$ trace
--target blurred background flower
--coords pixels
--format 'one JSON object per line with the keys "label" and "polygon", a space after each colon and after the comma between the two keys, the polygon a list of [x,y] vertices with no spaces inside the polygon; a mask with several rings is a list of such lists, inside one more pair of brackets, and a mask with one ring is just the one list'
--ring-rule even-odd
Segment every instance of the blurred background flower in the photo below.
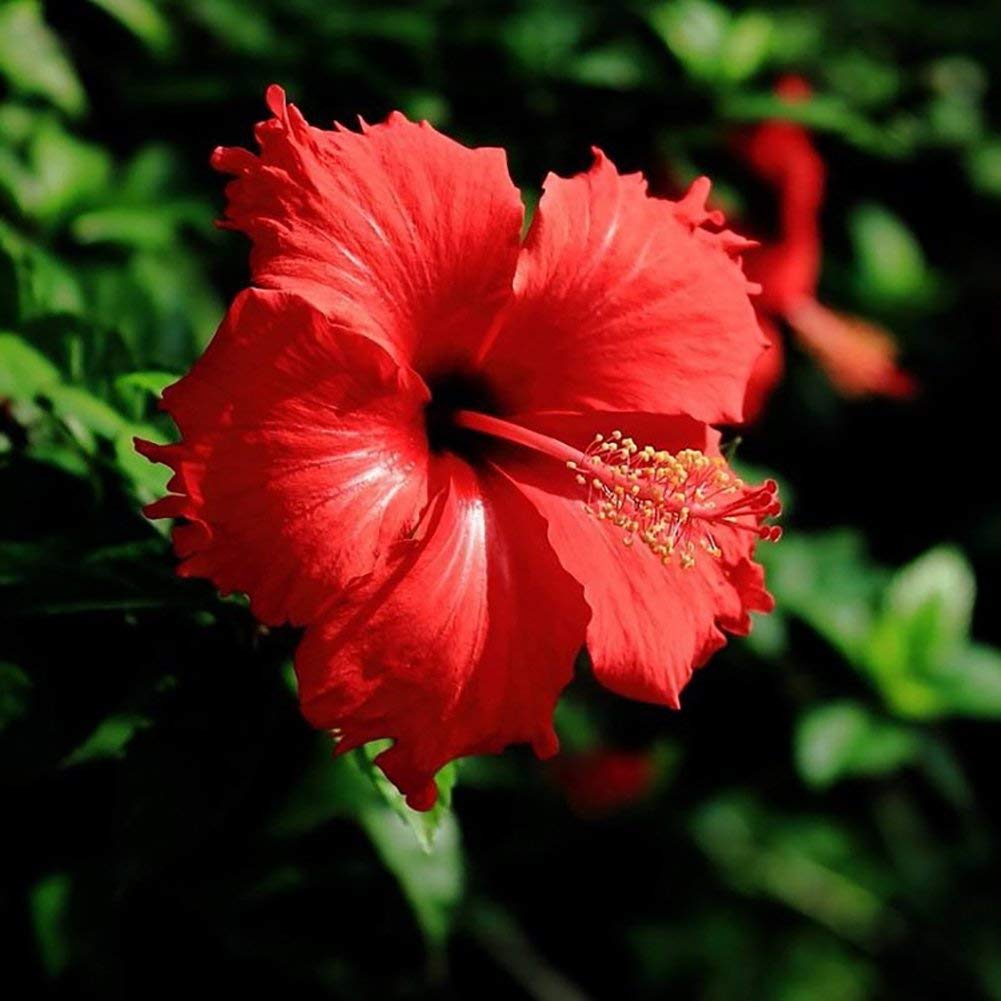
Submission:
{"label": "blurred background flower", "polygon": [[[198,985],[340,997],[737,998],[1001,997],[1000,809],[994,763],[1001,730],[1001,628],[991,611],[1000,596],[1001,516],[990,477],[986,406],[996,392],[1001,158],[997,79],[1001,34],[992,5],[919,2],[758,3],[646,0],[626,7],[587,0],[421,0],[407,5],[311,0],[1,0],[0,12],[0,759],[7,849],[1,905],[10,978],[37,996],[153,997]],[[800,290],[823,309],[865,318],[863,341],[885,362],[896,343],[890,387],[921,390],[859,397],[824,353],[829,322],[792,339],[733,460],[756,479],[775,474],[787,503],[786,538],[762,551],[779,610],[695,675],[679,714],[602,695],[584,657],[556,721],[565,752],[552,771],[519,754],[469,761],[438,774],[439,805],[427,816],[411,812],[371,765],[377,745],[331,763],[328,744],[300,722],[289,665],[293,633],[258,629],[243,602],[175,577],[165,535],[137,512],[162,492],[166,472],[134,455],[131,438],[168,436],[156,397],[198,354],[246,277],[246,245],[212,227],[224,200],[207,158],[217,144],[248,146],[267,84],[281,82],[311,119],[379,120],[396,107],[472,144],[503,145],[531,208],[545,172],[585,169],[592,142],[664,191],[707,172],[717,204],[769,247],[781,236],[781,191],[734,136],[790,134],[826,168],[826,191],[810,207],[815,242]],[[792,73],[810,83],[792,102],[775,85]],[[764,272],[762,311],[786,319]]]}

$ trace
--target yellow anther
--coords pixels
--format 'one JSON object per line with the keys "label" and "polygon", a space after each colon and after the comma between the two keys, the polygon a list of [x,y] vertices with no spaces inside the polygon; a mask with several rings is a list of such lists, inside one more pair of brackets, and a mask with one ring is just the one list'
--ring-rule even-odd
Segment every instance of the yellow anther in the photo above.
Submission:
{"label": "yellow anther", "polygon": [[[646,445],[641,448],[617,429],[607,436],[597,435],[585,451],[582,464],[589,475],[575,475],[576,482],[587,490],[587,509],[599,519],[625,531],[624,544],[632,546],[635,536],[666,564],[676,557],[683,569],[695,565],[697,554],[703,552],[720,559],[724,552],[711,531],[721,528],[752,532],[766,539],[778,536],[762,522],[779,511],[773,482],[751,489],[730,471],[723,459],[689,448],[673,453]],[[568,468],[576,471],[580,464],[570,461]]]}

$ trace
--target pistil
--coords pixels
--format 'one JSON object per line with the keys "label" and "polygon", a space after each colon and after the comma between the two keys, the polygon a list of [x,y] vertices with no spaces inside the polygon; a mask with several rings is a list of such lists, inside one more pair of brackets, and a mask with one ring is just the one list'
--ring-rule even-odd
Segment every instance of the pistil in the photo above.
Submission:
{"label": "pistil", "polygon": [[606,437],[598,433],[583,452],[553,438],[501,418],[461,409],[454,414],[455,425],[529,448],[565,464],[586,494],[585,507],[592,515],[623,531],[623,543],[630,546],[637,538],[667,566],[676,556],[683,569],[694,566],[700,550],[717,559],[724,555],[719,541],[724,530],[750,533],[765,541],[777,541],[782,529],[764,522],[780,513],[776,481],[767,479],[760,487],[750,487],[731,470],[723,458],[688,449],[673,453],[648,445],[641,448],[617,429]]}

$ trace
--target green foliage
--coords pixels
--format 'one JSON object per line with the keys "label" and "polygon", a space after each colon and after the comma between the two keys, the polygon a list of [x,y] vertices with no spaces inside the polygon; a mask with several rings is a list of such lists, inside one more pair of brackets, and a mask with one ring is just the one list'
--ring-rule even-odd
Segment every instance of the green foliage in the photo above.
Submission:
{"label": "green foliage", "polygon": [[820,705],[810,711],[801,719],[796,732],[795,754],[797,767],[806,782],[818,788],[825,788],[844,778],[887,775],[916,760],[923,746],[918,732],[891,721],[880,719],[864,706],[854,702],[840,701]]}
{"label": "green foliage", "polygon": [[939,546],[890,576],[868,563],[858,534],[844,531],[810,539],[791,539],[768,557],[772,585],[783,611],[799,615],[829,641],[879,690],[889,708],[901,716],[919,718],[961,715],[989,718],[1001,715],[1001,652],[971,641],[970,630],[977,583],[961,551]]}
{"label": "green foliage", "polygon": [[330,741],[324,737],[317,740],[317,756],[274,823],[273,831],[280,836],[298,835],[338,816],[351,817],[364,829],[384,865],[394,874],[431,949],[441,950],[447,939],[463,889],[463,865],[458,825],[450,804],[456,769],[451,765],[438,776],[439,802],[429,813],[419,813],[407,807],[402,797],[372,765],[372,760],[384,747],[372,745],[333,759]]}
{"label": "green foliage", "polygon": [[67,57],[60,39],[49,28],[45,22],[41,4],[34,0],[6,0],[0,7],[0,74],[14,91],[28,95],[37,95],[48,99],[55,107],[71,116],[80,116],[87,107],[86,95],[73,66]]}
{"label": "green foliage", "polygon": [[[0,0],[0,772],[10,850],[1,911],[22,926],[9,937],[8,978],[57,997],[177,994],[192,984],[321,996],[409,998],[441,990],[460,996],[825,999],[1001,995],[996,784],[992,761],[1001,715],[1001,632],[994,618],[1001,544],[977,403],[994,398],[997,255],[990,246],[1001,187],[1001,129],[996,120],[997,31],[987,10],[855,3],[781,6],[701,0],[650,0],[626,7],[573,0],[390,5],[312,0]],[[619,748],[645,752],[660,777],[637,810],[579,819],[565,805],[557,771],[514,752],[443,769],[434,810],[415,813],[373,764],[385,741],[340,756],[300,718],[288,677],[297,633],[258,626],[242,599],[176,576],[164,525],[147,522],[139,508],[164,493],[168,471],[137,456],[132,439],[172,440],[157,400],[203,350],[234,291],[247,284],[246,240],[216,231],[224,184],[205,165],[215,143],[249,145],[267,83],[281,82],[315,122],[377,120],[396,107],[473,145],[503,145],[532,216],[545,172],[574,173],[597,143],[625,170],[644,169],[659,195],[705,171],[735,227],[767,238],[775,200],[749,177],[732,140],[745,125],[778,117],[808,126],[828,166],[822,301],[892,327],[924,389],[915,403],[841,401],[795,348],[764,423],[743,430],[736,466],[751,481],[778,470],[787,536],[759,549],[778,608],[696,674],[679,714],[614,698],[595,683],[585,656],[555,721],[566,754]],[[774,96],[775,77],[790,71],[812,83],[812,98],[792,105]]]}
{"label": "green foliage", "polygon": [[855,249],[858,295],[875,306],[911,309],[926,304],[934,298],[937,280],[927,267],[921,247],[903,222],[883,207],[875,204],[863,204],[854,209],[849,225]]}

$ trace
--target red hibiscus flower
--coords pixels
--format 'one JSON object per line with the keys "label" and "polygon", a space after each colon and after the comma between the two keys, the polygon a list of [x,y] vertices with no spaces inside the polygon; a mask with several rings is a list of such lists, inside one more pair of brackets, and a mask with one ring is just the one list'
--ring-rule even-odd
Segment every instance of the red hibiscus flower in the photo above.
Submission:
{"label": "red hibiscus flower", "polygon": [[658,777],[657,761],[650,751],[633,751],[609,749],[597,749],[560,758],[553,763],[553,772],[571,808],[582,816],[602,816],[639,802],[651,791]]}
{"label": "red hibiscus flower", "polygon": [[[911,376],[897,368],[897,345],[887,332],[869,322],[835,312],[815,300],[821,261],[820,214],[827,170],[806,129],[792,122],[768,121],[755,128],[738,144],[746,161],[754,171],[777,190],[779,201],[779,238],[747,251],[744,270],[763,288],[755,303],[762,329],[771,346],[754,368],[745,403],[745,417],[752,421],[783,373],[783,347],[775,322],[785,320],[807,352],[821,365],[836,388],[847,397],[877,395],[901,398],[912,396],[917,386]],[[810,96],[810,86],[798,77],[786,77],[777,85],[777,93],[790,104]]]}
{"label": "red hibiscus flower", "polygon": [[176,445],[139,444],[145,455],[172,467],[171,494],[148,509],[149,516],[180,518],[174,537],[182,574],[209,577],[224,591],[245,591],[261,621],[306,626],[295,660],[302,710],[312,725],[332,731],[342,752],[381,737],[395,740],[377,762],[418,810],[435,802],[434,774],[449,760],[527,740],[541,756],[556,751],[551,712],[585,640],[598,678],[617,692],[674,706],[690,672],[725,642],[722,631],[747,632],[750,611],[772,608],[752,546],[778,533],[762,521],[777,511],[774,483],[751,489],[728,470],[709,422],[739,421],[747,378],[763,345],[736,256],[745,241],[703,227],[708,182],[698,182],[680,203],[649,198],[640,175],[621,176],[599,151],[589,172],[569,180],[550,175],[528,238],[521,244],[522,204],[499,149],[468,149],[399,114],[360,131],[314,129],[274,86],[267,96],[274,118],[257,126],[260,156],[240,149],[217,149],[213,164],[231,175],[227,223],[252,237],[252,288],[239,295],[202,359],[163,398],[183,437]]}

